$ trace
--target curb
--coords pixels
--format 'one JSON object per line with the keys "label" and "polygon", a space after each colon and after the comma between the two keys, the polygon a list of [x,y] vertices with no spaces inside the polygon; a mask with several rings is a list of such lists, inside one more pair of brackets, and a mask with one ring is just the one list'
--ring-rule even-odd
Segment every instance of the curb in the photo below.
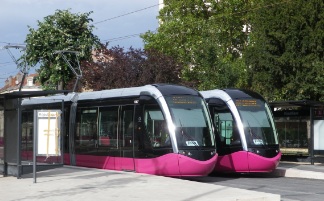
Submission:
{"label": "curb", "polygon": [[320,172],[309,171],[305,170],[300,170],[292,168],[282,168],[278,167],[280,168],[275,169],[272,173],[273,176],[284,177],[298,178],[313,179],[324,180],[324,173]]}

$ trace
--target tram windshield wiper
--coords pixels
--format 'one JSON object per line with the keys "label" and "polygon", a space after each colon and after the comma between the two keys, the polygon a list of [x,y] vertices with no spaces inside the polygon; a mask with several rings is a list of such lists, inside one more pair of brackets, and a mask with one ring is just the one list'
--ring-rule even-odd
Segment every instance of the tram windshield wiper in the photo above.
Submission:
{"label": "tram windshield wiper", "polygon": [[260,120],[253,115],[251,115],[255,121],[256,123],[257,121],[258,127],[259,128],[260,128],[263,138],[263,144],[267,144],[268,140],[267,142],[267,137],[264,131],[264,128],[260,122]]}
{"label": "tram windshield wiper", "polygon": [[181,128],[180,132],[182,136],[189,140],[190,141],[186,141],[186,145],[189,146],[193,145],[197,150],[200,150],[198,142],[194,139],[188,134],[186,132],[183,127],[180,119],[179,118],[180,128]]}
{"label": "tram windshield wiper", "polygon": [[255,145],[264,145],[263,139],[253,132],[251,127],[249,121],[246,121],[248,125],[249,132],[251,139]]}

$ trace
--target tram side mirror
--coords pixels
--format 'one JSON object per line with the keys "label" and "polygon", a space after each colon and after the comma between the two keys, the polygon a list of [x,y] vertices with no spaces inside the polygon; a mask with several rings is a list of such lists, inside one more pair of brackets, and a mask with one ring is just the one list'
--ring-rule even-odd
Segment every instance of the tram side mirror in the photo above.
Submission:
{"label": "tram side mirror", "polygon": [[208,103],[208,104],[218,108],[225,108],[227,107],[226,103],[222,100],[218,98],[211,98],[205,101]]}
{"label": "tram side mirror", "polygon": [[241,145],[241,141],[238,139],[233,141],[232,140],[231,145]]}
{"label": "tram side mirror", "polygon": [[140,95],[139,99],[139,103],[141,104],[149,102],[153,100],[153,99],[154,98],[149,95],[147,95],[142,92]]}

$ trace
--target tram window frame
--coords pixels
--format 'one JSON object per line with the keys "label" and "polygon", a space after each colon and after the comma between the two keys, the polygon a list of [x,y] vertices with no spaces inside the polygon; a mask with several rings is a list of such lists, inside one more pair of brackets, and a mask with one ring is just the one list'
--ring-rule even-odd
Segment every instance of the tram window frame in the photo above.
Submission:
{"label": "tram window frame", "polygon": [[[89,108],[78,108],[77,114],[78,118],[77,124],[76,122],[77,128],[75,134],[75,138],[76,152],[81,153],[86,153],[90,151],[90,153],[92,149],[95,149],[97,141],[97,136],[98,126],[97,122],[98,118],[98,108],[96,107],[93,107]],[[89,123],[89,122],[82,126],[83,122],[82,124],[83,116],[86,114],[93,114],[94,116],[90,121],[90,124],[94,124],[92,126],[88,125]],[[86,113],[82,111],[87,111]],[[87,131],[84,130],[89,130]]]}
{"label": "tram window frame", "polygon": [[[130,106],[123,106],[121,112],[121,134],[122,146],[125,147],[132,147],[132,144],[135,143],[134,134],[134,106],[132,105]],[[130,114],[127,114],[128,113]]]}
{"label": "tram window frame", "polygon": [[[235,119],[233,115],[229,109],[224,109],[220,110],[215,107],[211,107],[213,108],[213,117],[212,115],[214,125],[218,133],[220,140],[220,141],[223,146],[241,146],[241,143],[239,131],[238,131]],[[220,115],[218,114],[227,114],[231,117],[230,121],[228,118],[228,120],[220,119]],[[229,136],[227,132],[229,130],[231,131],[230,136]],[[227,123],[230,123],[229,127],[227,126],[229,124]],[[225,133],[223,132],[221,131],[225,131]],[[222,135],[225,134],[225,136]],[[223,124],[228,124],[226,125]]]}
{"label": "tram window frame", "polygon": [[[120,114],[119,116],[120,107],[118,106],[109,106],[105,107],[101,107],[99,108],[98,117],[98,131],[99,131],[98,135],[99,143],[98,141],[98,146],[114,147],[116,148],[120,145],[118,145],[119,141],[119,126],[120,120],[119,122]],[[102,123],[102,116],[103,112],[108,113],[108,120],[107,118],[105,124]],[[106,130],[102,130],[102,125],[106,125],[108,126],[104,126]],[[102,132],[105,132],[103,136]]]}
{"label": "tram window frame", "polygon": [[[148,137],[149,142],[154,149],[159,148],[171,147],[170,135],[167,126],[166,120],[163,113],[161,109],[158,105],[149,105],[144,108],[143,117],[144,115],[144,123],[147,137]],[[153,122],[148,122],[148,120],[152,121]],[[158,112],[160,113],[155,113]]]}

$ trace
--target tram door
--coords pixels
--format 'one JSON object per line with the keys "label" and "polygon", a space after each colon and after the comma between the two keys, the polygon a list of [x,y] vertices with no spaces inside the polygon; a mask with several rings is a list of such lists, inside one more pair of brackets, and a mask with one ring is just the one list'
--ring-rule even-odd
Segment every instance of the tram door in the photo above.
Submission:
{"label": "tram door", "polygon": [[240,136],[233,116],[230,110],[224,101],[220,99],[216,98],[210,100],[209,104],[209,108],[211,113],[212,119],[216,129],[218,131],[218,135],[217,139],[218,145],[217,147],[219,155],[224,155],[232,153],[238,151],[242,150],[242,148]]}
{"label": "tram door", "polygon": [[122,106],[120,114],[121,114],[120,119],[120,146],[121,150],[120,155],[121,153],[122,160],[120,164],[121,168],[121,170],[134,171],[135,171],[134,152],[134,147],[135,143],[134,136],[134,123],[133,119],[134,115],[134,107],[132,106]]}
{"label": "tram door", "polygon": [[[110,107],[105,107],[99,108],[99,112],[98,123],[99,127],[98,140],[98,156],[107,156],[111,157],[108,163],[105,161],[99,161],[100,164],[105,164],[112,167],[111,168],[118,170],[134,171],[133,144],[133,106],[114,106]],[[99,159],[108,160],[106,157],[99,157]]]}

